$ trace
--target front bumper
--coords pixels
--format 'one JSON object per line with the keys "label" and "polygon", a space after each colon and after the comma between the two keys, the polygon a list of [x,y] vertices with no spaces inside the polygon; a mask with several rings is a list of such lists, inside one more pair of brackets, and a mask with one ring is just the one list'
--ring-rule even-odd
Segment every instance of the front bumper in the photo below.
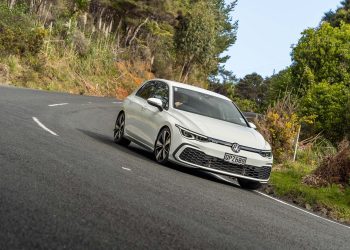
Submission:
{"label": "front bumper", "polygon": [[249,152],[243,152],[242,156],[247,157],[247,165],[240,165],[227,162],[223,160],[225,152],[230,153],[229,147],[217,145],[218,144],[212,145],[212,143],[198,143],[194,142],[193,144],[184,143],[177,147],[177,148],[172,155],[174,160],[182,165],[190,167],[199,168],[207,171],[224,175],[256,181],[263,183],[267,183],[270,176],[272,165],[272,161],[262,157],[258,154]]}

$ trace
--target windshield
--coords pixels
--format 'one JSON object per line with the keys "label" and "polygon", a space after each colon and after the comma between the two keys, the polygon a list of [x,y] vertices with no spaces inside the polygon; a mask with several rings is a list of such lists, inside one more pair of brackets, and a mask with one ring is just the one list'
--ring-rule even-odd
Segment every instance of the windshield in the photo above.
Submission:
{"label": "windshield", "polygon": [[245,120],[239,111],[233,103],[227,100],[217,97],[203,93],[182,88],[174,87],[173,90],[173,105],[175,109],[177,109],[197,114],[233,123],[244,126],[248,126]]}

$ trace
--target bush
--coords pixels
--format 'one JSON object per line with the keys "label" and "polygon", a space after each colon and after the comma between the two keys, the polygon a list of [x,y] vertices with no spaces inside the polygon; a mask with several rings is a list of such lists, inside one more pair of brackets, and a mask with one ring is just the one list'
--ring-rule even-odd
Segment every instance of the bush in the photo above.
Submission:
{"label": "bush", "polygon": [[45,30],[41,28],[36,27],[33,20],[27,15],[24,12],[19,6],[11,10],[4,4],[0,4],[0,55],[36,55],[40,50],[43,44],[45,35]]}
{"label": "bush", "polygon": [[7,65],[0,63],[0,83],[7,83],[9,78],[9,67]]}
{"label": "bush", "polygon": [[339,144],[339,148],[337,153],[328,156],[324,158],[319,167],[315,170],[315,175],[320,177],[325,180],[329,183],[336,183],[350,185],[350,145],[349,140],[345,139]]}
{"label": "bush", "polygon": [[275,105],[268,108],[266,114],[261,118],[256,119],[255,122],[257,128],[264,137],[271,145],[275,161],[280,163],[291,158],[293,154],[294,145],[297,134],[300,127],[299,118],[296,113],[296,109],[297,107],[295,103],[292,99],[290,95],[286,95],[283,99],[277,101]]}
{"label": "bush", "polygon": [[88,40],[82,32],[77,30],[77,31],[74,32],[73,37],[73,43],[75,47],[75,51],[79,54],[79,56],[83,57],[87,55],[89,51],[89,42]]}
{"label": "bush", "polygon": [[323,158],[329,155],[333,154],[337,151],[330,141],[319,135],[316,135],[316,136],[309,138],[299,142],[299,145],[297,155],[297,160],[302,163],[310,166],[315,167],[320,164]]}

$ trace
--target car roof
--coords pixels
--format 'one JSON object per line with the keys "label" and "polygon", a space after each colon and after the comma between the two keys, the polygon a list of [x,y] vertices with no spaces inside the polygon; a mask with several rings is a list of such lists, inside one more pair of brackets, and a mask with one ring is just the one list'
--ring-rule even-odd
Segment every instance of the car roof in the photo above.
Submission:
{"label": "car roof", "polygon": [[231,101],[230,99],[225,96],[199,87],[188,84],[186,84],[174,81],[163,79],[153,79],[153,81],[162,81],[166,83],[171,87],[177,87],[191,90],[199,92],[213,96],[230,101]]}

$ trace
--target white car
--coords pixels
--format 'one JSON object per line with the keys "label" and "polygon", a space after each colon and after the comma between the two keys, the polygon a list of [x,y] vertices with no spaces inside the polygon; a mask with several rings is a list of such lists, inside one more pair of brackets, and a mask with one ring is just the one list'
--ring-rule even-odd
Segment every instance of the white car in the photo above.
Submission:
{"label": "white car", "polygon": [[234,103],[225,96],[197,87],[172,81],[160,79],[154,79],[146,82],[138,89],[126,98],[117,117],[114,130],[114,141],[119,144],[128,145],[131,141],[154,153],[156,161],[163,164],[169,161],[188,167],[201,169],[206,171],[224,176],[235,177],[243,188],[256,189],[263,183],[267,183],[270,176],[273,160],[270,146],[259,132],[255,131],[255,125],[248,122]]}

